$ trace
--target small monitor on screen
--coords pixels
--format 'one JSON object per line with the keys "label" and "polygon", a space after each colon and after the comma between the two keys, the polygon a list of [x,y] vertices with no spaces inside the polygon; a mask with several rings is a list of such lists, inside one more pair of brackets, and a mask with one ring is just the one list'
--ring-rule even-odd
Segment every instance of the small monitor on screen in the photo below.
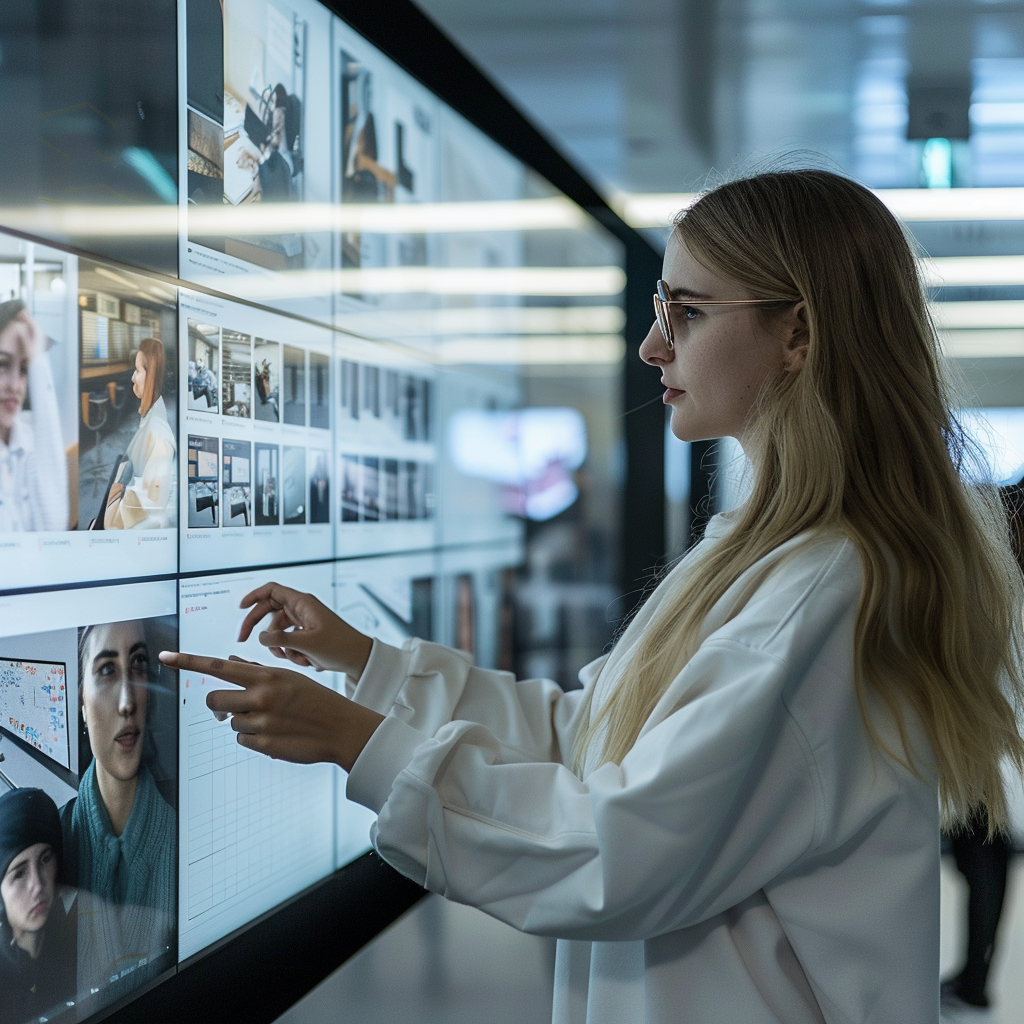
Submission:
{"label": "small monitor on screen", "polygon": [[0,658],[0,727],[66,768],[70,768],[70,744],[68,727],[67,672],[65,663],[20,660]]}

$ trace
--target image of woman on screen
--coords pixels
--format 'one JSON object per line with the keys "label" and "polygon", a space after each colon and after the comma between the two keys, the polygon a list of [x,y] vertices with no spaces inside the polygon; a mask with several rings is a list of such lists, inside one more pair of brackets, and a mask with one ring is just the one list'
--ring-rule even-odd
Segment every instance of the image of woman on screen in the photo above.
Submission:
{"label": "image of woman on screen", "polygon": [[135,370],[132,377],[133,392],[140,401],[141,422],[127,449],[127,461],[118,479],[113,482],[107,497],[103,523],[104,529],[168,528],[174,521],[173,483],[176,452],[175,434],[169,424],[163,393],[166,363],[164,345],[153,337],[142,340],[135,358]]}
{"label": "image of woman on screen", "polygon": [[64,901],[72,893],[61,883],[62,839],[59,813],[53,800],[40,789],[19,788],[0,795],[0,994],[0,1024],[17,1024],[43,1016],[54,1017],[53,1008],[74,997],[76,981],[76,928],[74,902],[70,915]]}
{"label": "image of woman on screen", "polygon": [[64,842],[79,890],[79,990],[84,991],[106,984],[112,976],[126,973],[126,987],[134,987],[166,966],[171,953],[175,902],[175,813],[160,793],[144,756],[152,672],[146,631],[143,622],[133,621],[83,627],[79,633],[80,708],[93,758],[81,779],[78,795],[61,810]]}
{"label": "image of woman on screen", "polygon": [[[0,303],[0,533],[23,531],[57,531],[67,529],[69,516],[67,463],[63,445],[55,386],[46,347],[46,340],[19,299]],[[30,410],[24,409],[28,397]]]}

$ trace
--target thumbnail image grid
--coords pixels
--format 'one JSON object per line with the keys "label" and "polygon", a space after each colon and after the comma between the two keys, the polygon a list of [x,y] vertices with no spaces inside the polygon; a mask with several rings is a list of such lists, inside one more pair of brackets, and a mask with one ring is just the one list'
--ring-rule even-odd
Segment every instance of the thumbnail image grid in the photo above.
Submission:
{"label": "thumbnail image grid", "polygon": [[344,435],[358,434],[362,438],[375,442],[390,443],[408,442],[412,443],[431,442],[433,434],[431,420],[434,401],[434,383],[427,377],[394,369],[343,359],[340,364],[339,399],[340,403],[339,432]]}
{"label": "thumbnail image grid", "polygon": [[432,463],[367,455],[343,454],[341,458],[340,503],[340,521],[352,523],[416,521],[432,519],[435,510],[434,467]]}

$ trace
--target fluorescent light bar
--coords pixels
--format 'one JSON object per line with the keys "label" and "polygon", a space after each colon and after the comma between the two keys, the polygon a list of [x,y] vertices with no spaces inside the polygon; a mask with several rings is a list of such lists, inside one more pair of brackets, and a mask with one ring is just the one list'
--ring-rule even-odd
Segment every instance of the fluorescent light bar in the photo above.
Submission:
{"label": "fluorescent light bar", "polygon": [[[602,267],[458,268],[396,267],[335,270],[306,270],[269,275],[236,276],[231,279],[231,293],[243,299],[263,300],[328,295],[341,291],[349,294],[563,296],[616,296],[625,288],[625,274],[619,266]],[[223,275],[203,275],[196,283],[221,291],[225,283]]]}
{"label": "fluorescent light bar", "polygon": [[[452,203],[354,204],[310,203],[251,203],[236,207],[223,205],[188,206],[188,230],[193,237],[224,235],[258,236],[338,231],[388,234],[558,230],[575,230],[588,227],[591,219],[580,208],[563,196],[538,199]],[[0,209],[0,224],[26,232],[48,236],[121,237],[149,237],[176,236],[179,227],[177,206],[54,206]]]}
{"label": "fluorescent light bar", "polygon": [[1004,301],[968,301],[931,303],[930,308],[937,326],[941,329],[954,330],[997,328],[1024,328],[1024,301],[1008,300]]}
{"label": "fluorescent light bar", "polygon": [[493,306],[434,310],[358,312],[342,314],[338,321],[340,328],[362,335],[377,336],[383,330],[394,336],[413,336],[507,334],[615,334],[624,328],[625,314],[620,306],[578,306],[556,307]]}
{"label": "fluorescent light bar", "polygon": [[407,267],[368,268],[341,270],[338,274],[341,291],[354,294],[394,294],[421,293],[459,295],[566,296],[613,296],[622,292],[626,282],[624,270],[616,266],[592,267],[453,268]]}
{"label": "fluorescent light bar", "polygon": [[1007,357],[1024,357],[1024,330],[952,330],[939,332],[939,338],[944,352],[949,358],[968,359]]}
{"label": "fluorescent light bar", "polygon": [[613,335],[568,336],[509,338],[460,338],[439,342],[432,350],[445,362],[467,364],[610,364],[619,362],[625,354],[625,343],[621,336]]}
{"label": "fluorescent light bar", "polygon": [[[907,222],[982,220],[1024,220],[1024,188],[1000,188],[904,189],[879,189],[873,191],[898,217]],[[693,202],[698,193],[615,193],[609,199],[609,203],[627,223],[636,228],[664,228],[670,226],[674,216]]]}
{"label": "fluorescent light bar", "polygon": [[947,286],[1013,286],[1024,285],[1024,256],[980,256],[976,257],[942,257],[922,260],[922,270],[927,284],[932,287]]}

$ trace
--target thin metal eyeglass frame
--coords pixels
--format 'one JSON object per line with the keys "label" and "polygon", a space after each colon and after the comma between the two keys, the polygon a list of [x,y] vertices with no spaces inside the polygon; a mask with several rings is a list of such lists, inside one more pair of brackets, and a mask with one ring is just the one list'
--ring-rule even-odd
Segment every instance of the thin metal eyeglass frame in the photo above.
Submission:
{"label": "thin metal eyeglass frame", "polygon": [[673,305],[690,306],[716,305],[749,306],[757,306],[772,305],[782,302],[789,302],[795,300],[781,299],[719,300],[693,299],[674,300],[665,296],[670,294],[668,287],[662,278],[657,281],[657,291],[653,297],[657,322],[667,346],[670,350],[674,349],[674,340],[668,307]]}

